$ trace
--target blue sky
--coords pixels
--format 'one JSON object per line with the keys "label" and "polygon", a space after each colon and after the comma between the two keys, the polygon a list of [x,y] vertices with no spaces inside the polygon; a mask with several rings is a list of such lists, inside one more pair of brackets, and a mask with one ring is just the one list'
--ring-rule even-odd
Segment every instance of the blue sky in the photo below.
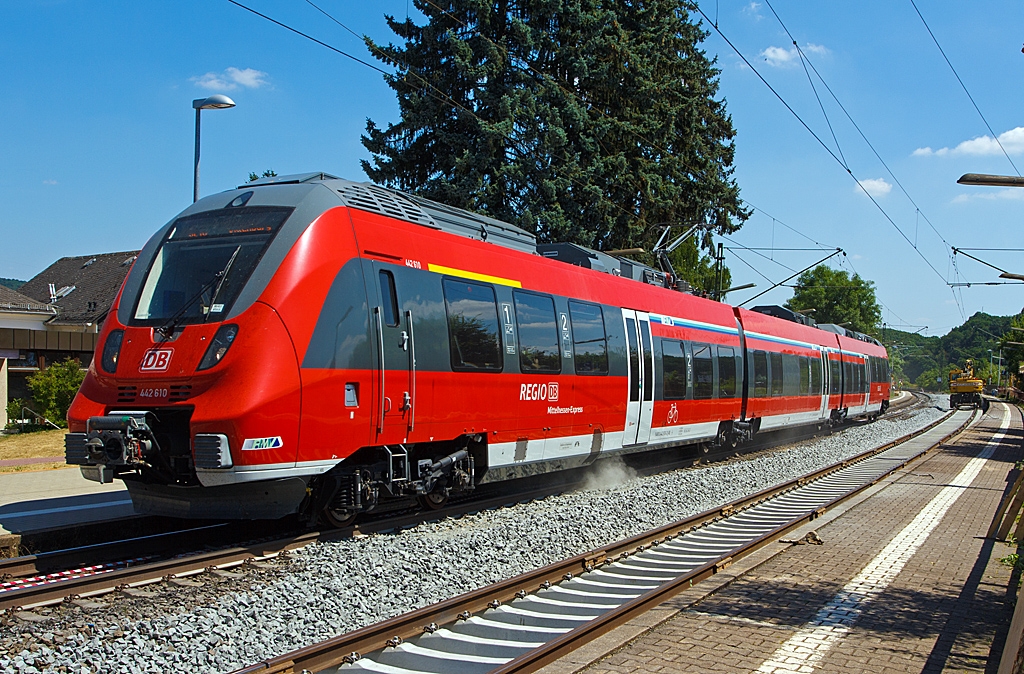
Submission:
{"label": "blue sky", "polygon": [[[203,113],[202,194],[225,190],[244,182],[249,172],[272,168],[280,174],[320,170],[356,180],[365,180],[358,161],[367,157],[359,141],[367,117],[382,125],[396,120],[397,105],[380,74],[252,15],[227,2],[124,3],[44,0],[3,4],[0,37],[0,276],[28,279],[58,257],[135,248],[191,201],[194,118],[190,100],[213,93],[226,93],[239,104],[235,109]],[[893,172],[890,176],[817,78],[814,82],[832,128],[831,132],[792,43],[766,2],[703,1],[700,5],[736,47],[847,166],[850,173],[825,150],[713,29],[704,46],[721,67],[721,90],[737,131],[736,177],[743,197],[759,209],[727,247],[735,284],[757,282],[757,290],[734,293],[729,300],[739,302],[813,262],[826,253],[788,248],[842,247],[848,254],[842,264],[876,283],[887,324],[941,335],[976,311],[1008,315],[1024,307],[1024,287],[976,286],[951,291],[945,281],[995,282],[999,273],[961,256],[952,264],[946,245],[967,248],[1023,248],[1024,190],[958,186],[955,180],[965,172],[1014,173],[908,0],[844,3],[779,0],[772,5],[810,61]],[[1018,2],[916,2],[946,53],[1015,164],[1024,170],[1023,5]],[[359,40],[300,0],[251,0],[250,6],[371,62]],[[360,3],[323,0],[322,6],[355,32],[389,40],[383,13],[405,16],[411,3],[401,0]],[[969,251],[1004,269],[1024,273],[1024,256],[1017,252]],[[782,303],[792,292],[781,287],[754,303]],[[860,190],[851,173],[873,194],[881,210]]]}

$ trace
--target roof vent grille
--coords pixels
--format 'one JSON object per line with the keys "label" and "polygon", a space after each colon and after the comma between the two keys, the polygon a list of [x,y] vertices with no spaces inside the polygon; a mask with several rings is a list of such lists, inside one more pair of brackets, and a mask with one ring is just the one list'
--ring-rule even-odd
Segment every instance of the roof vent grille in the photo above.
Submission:
{"label": "roof vent grille", "polygon": [[396,218],[431,227],[437,227],[432,218],[423,211],[417,204],[401,195],[374,185],[354,183],[349,183],[339,187],[338,191],[348,206]]}

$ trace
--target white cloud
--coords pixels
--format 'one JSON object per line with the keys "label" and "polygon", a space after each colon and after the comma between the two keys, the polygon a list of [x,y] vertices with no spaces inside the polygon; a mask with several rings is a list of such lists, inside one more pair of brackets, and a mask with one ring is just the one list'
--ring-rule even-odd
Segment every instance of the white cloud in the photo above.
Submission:
{"label": "white cloud", "polygon": [[[799,62],[799,54],[796,47],[785,48],[781,47],[771,46],[763,50],[760,54],[768,64],[774,67],[791,67],[796,66]],[[802,47],[803,51],[806,53],[824,56],[830,53],[830,50],[823,46],[810,43]]]}
{"label": "white cloud", "polygon": [[58,183],[59,182],[53,179],[46,179],[41,182],[45,185],[57,185]]}
{"label": "white cloud", "polygon": [[888,183],[883,179],[867,179],[859,181],[859,187],[854,188],[856,192],[860,193],[862,187],[864,192],[874,197],[881,197],[886,195],[892,190],[892,185]]}
{"label": "white cloud", "polygon": [[763,17],[759,11],[761,4],[753,1],[744,7],[743,11],[744,13],[753,16],[757,20],[761,20]]}
{"label": "white cloud", "polygon": [[761,52],[761,55],[768,64],[774,67],[788,67],[794,65],[798,59],[798,55],[795,48],[787,49],[779,47],[771,46]]}
{"label": "white cloud", "polygon": [[225,90],[232,91],[242,87],[255,89],[267,84],[267,73],[250,68],[240,69],[233,67],[229,67],[221,73],[209,72],[199,77],[190,78],[199,87],[210,90]]}
{"label": "white cloud", "polygon": [[989,190],[972,191],[968,194],[963,193],[958,195],[952,199],[952,203],[958,204],[968,202],[972,200],[1024,200],[1024,189],[1011,187],[993,191]]}
{"label": "white cloud", "polygon": [[1001,144],[1008,154],[1019,154],[1024,153],[1024,127],[1016,127],[998,135],[999,143],[991,136],[985,135],[961,142],[953,148],[944,147],[933,151],[931,147],[919,148],[913,151],[912,156],[944,156],[948,154],[974,156],[1001,155],[1002,151],[999,146]]}

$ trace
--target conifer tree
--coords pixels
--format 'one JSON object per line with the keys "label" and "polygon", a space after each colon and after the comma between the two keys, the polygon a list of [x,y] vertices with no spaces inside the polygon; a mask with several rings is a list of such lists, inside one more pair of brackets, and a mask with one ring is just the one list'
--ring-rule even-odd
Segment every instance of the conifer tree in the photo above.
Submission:
{"label": "conifer tree", "polygon": [[[423,25],[386,18],[401,44],[378,45],[367,39],[371,53],[397,70],[386,79],[397,95],[402,119],[382,129],[369,119],[363,142],[373,158],[362,166],[371,180],[515,223],[547,241],[569,241],[600,249],[650,247],[660,232],[658,224],[708,222],[718,234],[736,231],[749,214],[742,206],[732,173],[734,131],[723,101],[716,98],[719,71],[699,47],[707,33],[692,21],[685,1],[665,0],[413,0],[428,21]],[[695,244],[689,254],[680,249],[683,258],[696,257]],[[698,243],[710,247],[709,236]],[[706,258],[695,261],[707,269]]]}

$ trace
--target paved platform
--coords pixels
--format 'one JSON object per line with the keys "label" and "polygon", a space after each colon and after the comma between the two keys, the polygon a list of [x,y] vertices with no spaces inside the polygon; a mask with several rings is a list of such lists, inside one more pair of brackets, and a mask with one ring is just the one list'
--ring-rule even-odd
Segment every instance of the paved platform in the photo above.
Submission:
{"label": "paved platform", "polygon": [[0,534],[22,534],[27,532],[86,522],[121,518],[135,516],[129,495],[121,481],[103,485],[84,479],[78,467],[53,470],[21,473],[0,474]]}
{"label": "paved platform", "polygon": [[[1008,546],[984,538],[1005,490],[1014,462],[1021,459],[1021,413],[1005,404],[993,404],[988,413],[960,440],[884,480],[789,537],[794,541],[813,529],[824,542],[820,545],[773,544],[625,625],[541,670],[545,674],[628,672],[888,672],[997,671],[1017,585],[1010,589],[1012,569],[997,560],[1013,551]],[[993,442],[993,431],[1006,425],[1002,438]]]}

